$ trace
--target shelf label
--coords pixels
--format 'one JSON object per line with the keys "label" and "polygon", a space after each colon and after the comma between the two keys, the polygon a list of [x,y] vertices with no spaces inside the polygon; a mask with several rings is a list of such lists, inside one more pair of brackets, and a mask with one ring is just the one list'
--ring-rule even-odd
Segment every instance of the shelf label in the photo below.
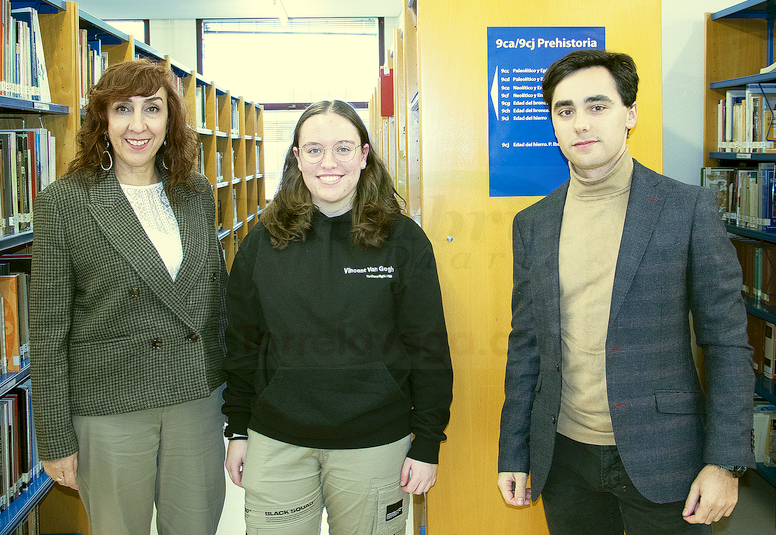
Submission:
{"label": "shelf label", "polygon": [[575,50],[605,48],[605,27],[487,27],[488,48],[489,180],[489,193],[491,197],[510,196],[545,196],[569,178],[568,165],[561,153],[554,135],[548,109],[542,99],[542,79],[548,67],[556,60]]}
{"label": "shelf label", "polygon": [[33,102],[33,108],[37,110],[48,111],[51,109],[49,103],[34,101]]}

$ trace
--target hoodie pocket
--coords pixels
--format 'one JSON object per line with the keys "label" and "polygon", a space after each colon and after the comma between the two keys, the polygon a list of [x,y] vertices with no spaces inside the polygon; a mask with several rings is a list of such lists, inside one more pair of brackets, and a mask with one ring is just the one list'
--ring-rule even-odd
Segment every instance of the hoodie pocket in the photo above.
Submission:
{"label": "hoodie pocket", "polygon": [[410,411],[412,405],[382,361],[353,367],[313,368],[280,367],[256,402],[259,416],[264,423],[280,429],[293,436],[309,436],[345,438],[372,432],[402,416]]}

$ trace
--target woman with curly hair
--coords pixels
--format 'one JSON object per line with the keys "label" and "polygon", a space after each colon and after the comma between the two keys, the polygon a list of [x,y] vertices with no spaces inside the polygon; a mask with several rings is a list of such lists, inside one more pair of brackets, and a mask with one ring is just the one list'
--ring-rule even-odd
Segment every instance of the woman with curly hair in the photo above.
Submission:
{"label": "woman with curly hair", "polygon": [[78,151],[65,176],[37,194],[34,212],[34,236],[30,302],[31,375],[38,446],[45,472],[61,485],[78,489],[95,535],[148,535],[155,504],[159,534],[215,534],[225,494],[222,400],[225,314],[226,268],[216,233],[214,197],[207,179],[193,170],[198,150],[198,135],[188,127],[184,105],[166,68],[141,59],[109,67],[91,91],[78,140]]}
{"label": "woman with curly hair", "polygon": [[229,443],[226,466],[232,480],[245,489],[247,534],[319,534],[323,507],[327,510],[331,535],[404,534],[410,495],[426,492],[435,482],[439,447],[448,420],[452,391],[452,370],[437,272],[431,244],[419,226],[403,214],[388,170],[371,146],[365,126],[352,106],[337,100],[314,103],[300,117],[286,159],[279,191],[242,244],[233,264],[227,295],[228,314],[225,405]]}

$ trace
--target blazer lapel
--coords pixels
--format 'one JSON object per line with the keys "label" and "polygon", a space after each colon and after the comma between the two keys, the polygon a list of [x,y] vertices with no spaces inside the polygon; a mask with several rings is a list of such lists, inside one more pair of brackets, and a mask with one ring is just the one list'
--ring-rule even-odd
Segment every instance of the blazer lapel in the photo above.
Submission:
{"label": "blazer lapel", "polygon": [[551,340],[557,340],[560,344],[560,295],[559,272],[559,243],[563,211],[569,184],[566,182],[544,199],[544,206],[534,222],[534,248],[535,267],[537,275],[534,279],[539,286],[539,291],[537,295],[542,296],[546,305],[539,308],[548,311],[547,323]]}
{"label": "blazer lapel", "polygon": [[198,195],[190,189],[179,185],[176,189],[176,202],[171,205],[178,223],[181,237],[183,254],[182,263],[175,281],[175,285],[179,294],[185,296],[189,292],[197,277],[203,270],[203,265],[206,261],[207,257],[208,232],[215,232],[213,222],[207,220],[206,211],[199,201],[203,197]]}
{"label": "blazer lapel", "polygon": [[155,294],[163,302],[184,321],[191,324],[191,318],[184,303],[155,247],[151,242],[124,194],[112,170],[105,178],[89,189],[89,211],[105,237],[119,254],[127,261]]}
{"label": "blazer lapel", "polygon": [[615,274],[610,311],[609,324],[611,326],[629,290],[648,244],[665,201],[665,188],[660,184],[663,182],[660,175],[650,171],[634,160],[634,168],[629,199]]}

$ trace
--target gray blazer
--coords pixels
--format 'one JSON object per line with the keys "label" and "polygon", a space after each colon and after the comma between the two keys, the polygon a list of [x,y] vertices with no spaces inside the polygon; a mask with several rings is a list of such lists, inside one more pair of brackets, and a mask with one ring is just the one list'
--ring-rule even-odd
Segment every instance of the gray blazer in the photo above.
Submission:
{"label": "gray blazer", "polygon": [[191,188],[176,186],[177,201],[172,204],[181,234],[183,259],[176,281],[172,280],[156,249],[150,241],[111,170],[90,184],[80,175],[55,181],[35,198],[33,256],[30,295],[30,342],[33,403],[40,458],[47,461],[74,454],[78,447],[70,415],[109,415],[168,405],[205,397],[226,380],[221,368],[225,349],[225,295],[227,276],[222,250],[216,234],[213,194],[207,178],[193,172],[190,179]]}
{"label": "gray blazer", "polygon": [[[609,406],[616,442],[624,467],[638,490],[651,501],[661,503],[684,500],[695,477],[705,464],[755,466],[750,442],[754,382],[745,308],[741,296],[741,270],[709,190],[684,184],[653,172],[635,161],[632,182],[614,281],[606,344],[606,372]],[[530,472],[533,499],[537,500],[547,479],[552,459],[560,404],[562,375],[558,253],[562,214],[569,182],[517,215],[513,225],[514,274],[512,331],[510,335],[499,449],[499,472]],[[698,345],[704,350],[705,391],[701,385],[691,353],[690,311]]]}

